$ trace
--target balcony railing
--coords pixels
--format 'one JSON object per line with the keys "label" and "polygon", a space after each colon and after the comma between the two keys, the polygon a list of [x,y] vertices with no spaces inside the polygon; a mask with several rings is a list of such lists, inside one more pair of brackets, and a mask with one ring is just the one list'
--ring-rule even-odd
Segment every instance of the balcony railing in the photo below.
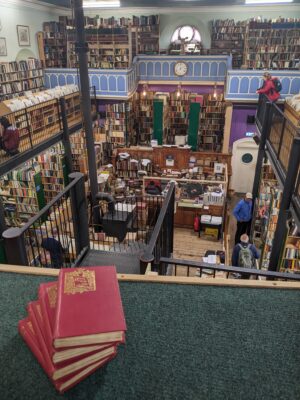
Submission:
{"label": "balcony railing", "polygon": [[300,274],[283,273],[253,269],[240,268],[231,266],[211,264],[189,260],[166,258],[168,257],[161,257],[159,265],[159,275],[165,275],[167,271],[172,270],[172,273],[176,276],[195,276],[211,278],[221,278],[225,279],[234,278],[244,278],[249,279],[250,277],[257,280],[260,279],[294,281],[300,281]]}

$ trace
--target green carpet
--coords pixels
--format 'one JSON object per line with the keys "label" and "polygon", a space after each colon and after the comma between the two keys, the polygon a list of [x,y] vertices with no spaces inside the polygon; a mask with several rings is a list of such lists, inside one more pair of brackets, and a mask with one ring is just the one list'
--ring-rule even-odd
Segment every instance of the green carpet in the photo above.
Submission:
{"label": "green carpet", "polygon": [[45,399],[131,400],[200,400],[231,400],[300,399],[300,298],[299,291],[264,289],[251,289],[162,284],[130,283],[124,282],[120,284],[128,328],[126,345],[120,348],[116,359],[62,396],[58,395],[20,337],[17,332],[17,321],[25,316],[25,307],[28,301],[35,299],[39,283],[52,280],[49,278],[1,273],[0,286],[1,321],[0,354],[1,365],[0,382],[0,398],[5,400],[22,399],[26,400]]}

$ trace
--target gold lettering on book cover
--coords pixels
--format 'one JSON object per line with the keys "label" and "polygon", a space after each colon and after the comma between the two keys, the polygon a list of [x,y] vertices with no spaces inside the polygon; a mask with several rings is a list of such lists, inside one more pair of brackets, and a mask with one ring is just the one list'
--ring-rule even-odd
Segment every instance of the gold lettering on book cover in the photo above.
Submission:
{"label": "gold lettering on book cover", "polygon": [[56,307],[57,297],[57,286],[55,283],[55,285],[48,287],[47,290],[49,304],[51,308],[55,308]]}
{"label": "gold lettering on book cover", "polygon": [[73,272],[65,272],[64,289],[64,294],[74,294],[87,292],[96,291],[96,286],[95,271],[91,271],[83,269],[79,269]]}

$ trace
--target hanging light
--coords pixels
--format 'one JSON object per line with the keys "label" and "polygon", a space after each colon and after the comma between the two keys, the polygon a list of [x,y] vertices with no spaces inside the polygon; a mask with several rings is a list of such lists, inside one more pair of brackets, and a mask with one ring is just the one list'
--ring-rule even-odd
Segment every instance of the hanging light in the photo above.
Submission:
{"label": "hanging light", "polygon": [[181,91],[182,91],[181,87],[181,83],[180,83],[177,88],[176,96],[179,97],[181,96]]}
{"label": "hanging light", "polygon": [[144,84],[143,87],[142,96],[145,97],[146,97],[148,89],[148,85],[146,84]]}
{"label": "hanging light", "polygon": [[217,83],[215,82],[214,86],[213,97],[216,98],[217,98]]}

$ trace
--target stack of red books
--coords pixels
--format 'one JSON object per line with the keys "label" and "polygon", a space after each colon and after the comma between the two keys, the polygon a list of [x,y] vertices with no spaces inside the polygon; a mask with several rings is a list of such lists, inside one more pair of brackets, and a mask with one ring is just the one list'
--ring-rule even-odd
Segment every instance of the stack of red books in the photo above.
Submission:
{"label": "stack of red books", "polygon": [[107,267],[88,267],[61,269],[59,274],[58,281],[41,284],[38,293],[38,300],[30,302],[27,307],[28,317],[18,322],[19,332],[30,349],[58,391],[64,392],[113,359],[116,355],[118,344],[124,343],[126,326],[116,273],[115,267],[109,266]]}

